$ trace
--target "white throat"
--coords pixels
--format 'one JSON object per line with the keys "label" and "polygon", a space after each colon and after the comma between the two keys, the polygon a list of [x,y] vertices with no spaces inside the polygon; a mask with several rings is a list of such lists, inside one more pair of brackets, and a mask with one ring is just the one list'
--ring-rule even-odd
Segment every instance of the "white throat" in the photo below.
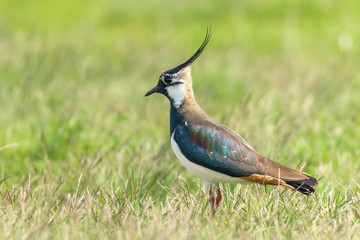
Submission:
{"label": "white throat", "polygon": [[180,106],[183,102],[186,95],[186,91],[185,84],[177,84],[179,85],[168,86],[166,89],[169,96],[173,101],[175,107],[177,108],[181,107]]}

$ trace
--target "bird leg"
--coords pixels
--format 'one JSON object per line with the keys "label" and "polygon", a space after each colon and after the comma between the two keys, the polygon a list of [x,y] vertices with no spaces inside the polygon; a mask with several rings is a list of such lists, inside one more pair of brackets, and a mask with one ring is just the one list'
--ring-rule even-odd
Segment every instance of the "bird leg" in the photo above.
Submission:
{"label": "bird leg", "polygon": [[222,199],[221,189],[220,188],[219,184],[217,184],[216,197],[215,196],[212,190],[212,184],[210,184],[208,185],[209,191],[208,189],[209,195],[209,201],[210,205],[211,215],[214,216],[219,206]]}
{"label": "bird leg", "polygon": [[209,201],[211,213],[211,216],[214,216],[222,200],[221,188],[220,187],[219,183],[216,184],[217,187],[216,192],[216,197],[214,194],[212,189],[212,185],[210,182],[204,181],[204,183],[205,187],[208,192],[209,196]]}
{"label": "bird leg", "polygon": [[216,209],[215,211],[217,210],[218,206],[219,206],[222,199],[221,189],[220,188],[219,184],[217,184],[217,195],[215,201],[216,206],[215,204]]}
{"label": "bird leg", "polygon": [[212,190],[212,184],[210,184],[209,187],[209,200],[211,211],[212,216],[214,215],[216,211],[215,206],[215,197]]}

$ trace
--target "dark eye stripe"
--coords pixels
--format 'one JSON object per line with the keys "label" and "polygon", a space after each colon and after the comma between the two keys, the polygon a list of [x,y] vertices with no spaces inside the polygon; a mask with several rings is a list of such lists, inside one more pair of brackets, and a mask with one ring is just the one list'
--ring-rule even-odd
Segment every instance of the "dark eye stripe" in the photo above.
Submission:
{"label": "dark eye stripe", "polygon": [[167,86],[172,86],[176,85],[185,84],[182,82],[175,82],[170,84]]}

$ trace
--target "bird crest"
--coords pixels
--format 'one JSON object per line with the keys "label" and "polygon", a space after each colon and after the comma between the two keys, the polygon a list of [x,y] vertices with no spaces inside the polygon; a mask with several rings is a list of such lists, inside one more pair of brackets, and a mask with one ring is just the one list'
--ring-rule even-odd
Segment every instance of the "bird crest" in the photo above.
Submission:
{"label": "bird crest", "polygon": [[145,96],[148,96],[154,93],[160,93],[166,96],[171,102],[174,107],[178,109],[184,102],[191,103],[195,102],[192,87],[191,64],[200,56],[206,47],[209,42],[211,38],[211,28],[208,28],[206,34],[205,38],[202,43],[198,50],[187,60],[183,63],[174,68],[164,72],[160,75],[158,83],[155,87],[148,92]]}

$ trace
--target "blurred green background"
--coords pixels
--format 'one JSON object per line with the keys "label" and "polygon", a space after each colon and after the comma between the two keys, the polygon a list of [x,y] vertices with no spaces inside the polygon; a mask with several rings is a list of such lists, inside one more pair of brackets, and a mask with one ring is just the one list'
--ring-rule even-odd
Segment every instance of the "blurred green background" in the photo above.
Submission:
{"label": "blurred green background", "polygon": [[346,185],[359,175],[360,113],[359,39],[360,1],[312,1],[308,0],[242,1],[75,1],[7,1],[1,0],[0,6],[0,178],[11,176],[4,184],[22,184],[30,173],[35,182],[45,175],[55,178],[60,173],[68,185],[75,185],[81,172],[89,185],[96,186],[112,179],[118,185],[130,178],[144,178],[144,187],[158,188],[157,181],[169,186],[183,179],[190,181],[195,180],[178,162],[172,152],[169,141],[169,105],[167,100],[159,95],[144,99],[144,93],[155,85],[161,73],[181,63],[194,53],[203,40],[207,26],[212,25],[213,37],[205,52],[193,66],[194,90],[199,104],[213,117],[237,131],[259,152],[291,167],[303,167],[310,174],[321,178],[319,190],[326,190],[330,181],[333,188],[340,189],[331,179]]}

